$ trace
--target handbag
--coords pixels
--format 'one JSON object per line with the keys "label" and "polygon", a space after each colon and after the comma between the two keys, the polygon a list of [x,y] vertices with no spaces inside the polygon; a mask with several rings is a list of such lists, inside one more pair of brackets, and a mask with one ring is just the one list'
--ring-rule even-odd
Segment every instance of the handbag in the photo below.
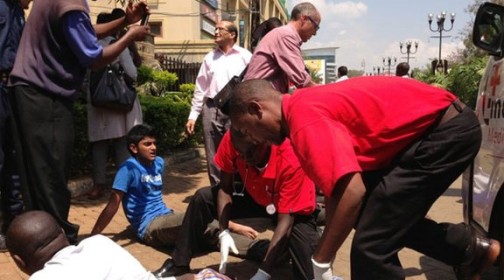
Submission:
{"label": "handbag", "polygon": [[236,86],[240,83],[241,83],[246,73],[248,66],[237,76],[233,76],[223,88],[217,93],[213,99],[214,105],[223,113],[227,115],[229,112],[229,101],[233,93]]}
{"label": "handbag", "polygon": [[135,99],[137,94],[135,88],[126,82],[124,71],[118,63],[110,64],[106,67],[97,71],[91,71],[90,80],[90,94],[91,104],[96,107],[108,109],[126,113],[132,110]]}

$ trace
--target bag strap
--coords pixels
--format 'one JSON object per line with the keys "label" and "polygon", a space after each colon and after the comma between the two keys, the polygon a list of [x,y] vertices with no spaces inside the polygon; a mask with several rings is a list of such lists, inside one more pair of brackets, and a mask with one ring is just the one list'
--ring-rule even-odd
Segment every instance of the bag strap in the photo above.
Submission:
{"label": "bag strap", "polygon": [[248,69],[248,64],[240,74],[238,77],[239,77],[240,81],[241,81],[243,80],[246,73]]}

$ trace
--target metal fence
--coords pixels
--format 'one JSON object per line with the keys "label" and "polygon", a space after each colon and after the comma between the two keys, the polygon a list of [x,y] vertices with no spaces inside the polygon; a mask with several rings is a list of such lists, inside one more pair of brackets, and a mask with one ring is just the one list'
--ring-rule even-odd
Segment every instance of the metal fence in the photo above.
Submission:
{"label": "metal fence", "polygon": [[162,69],[176,74],[178,77],[178,81],[167,90],[172,91],[178,91],[181,84],[190,83],[195,83],[195,82],[201,63],[194,62],[190,63],[184,61],[180,59],[173,58],[161,53],[162,54],[156,54],[155,57],[160,63]]}

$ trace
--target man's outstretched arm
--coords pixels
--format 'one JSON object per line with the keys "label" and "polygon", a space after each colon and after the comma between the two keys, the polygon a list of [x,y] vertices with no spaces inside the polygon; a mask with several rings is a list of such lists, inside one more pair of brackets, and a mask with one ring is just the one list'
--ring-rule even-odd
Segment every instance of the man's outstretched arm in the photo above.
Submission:
{"label": "man's outstretched arm", "polygon": [[318,263],[330,263],[341,246],[355,225],[362,205],[366,190],[360,173],[350,173],[341,178],[337,183],[331,197],[326,197],[326,224],[324,232],[320,240],[317,248],[312,258]]}

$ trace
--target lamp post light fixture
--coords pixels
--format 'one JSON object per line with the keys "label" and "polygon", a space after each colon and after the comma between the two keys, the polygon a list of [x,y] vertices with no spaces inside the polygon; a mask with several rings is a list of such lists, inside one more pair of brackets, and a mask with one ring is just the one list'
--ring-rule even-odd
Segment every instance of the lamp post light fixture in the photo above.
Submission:
{"label": "lamp post light fixture", "polygon": [[[401,54],[406,54],[407,56],[407,62],[409,65],[410,54],[414,54],[417,52],[419,43],[415,41],[416,42],[408,41],[404,42],[406,43],[401,42],[399,43],[400,45],[400,50]],[[403,46],[405,46],[405,52],[403,52]],[[413,51],[411,50],[412,46],[414,46],[414,50]]]}
{"label": "lamp post light fixture", "polygon": [[375,66],[374,68],[373,66],[373,75],[375,76],[379,76],[381,72],[382,73],[384,72],[384,68],[379,66]]}
{"label": "lamp post light fixture", "polygon": [[395,57],[386,57],[388,58],[383,58],[383,64],[388,70],[388,76],[391,76],[391,67],[395,66],[397,62],[397,58]]}
{"label": "lamp post light fixture", "polygon": [[436,64],[437,65],[436,69],[442,70],[443,68],[443,62],[441,56],[442,42],[442,38],[447,38],[451,36],[443,36],[443,31],[447,32],[451,30],[452,30],[455,19],[455,13],[450,13],[449,18],[450,16],[450,27],[448,28],[445,27],[445,22],[447,17],[447,13],[443,11],[436,17],[437,27],[438,28],[433,29],[432,27],[433,15],[431,12],[428,16],[429,28],[432,32],[439,32],[439,37],[437,36],[431,36],[431,38],[439,38],[439,53],[438,60]]}

